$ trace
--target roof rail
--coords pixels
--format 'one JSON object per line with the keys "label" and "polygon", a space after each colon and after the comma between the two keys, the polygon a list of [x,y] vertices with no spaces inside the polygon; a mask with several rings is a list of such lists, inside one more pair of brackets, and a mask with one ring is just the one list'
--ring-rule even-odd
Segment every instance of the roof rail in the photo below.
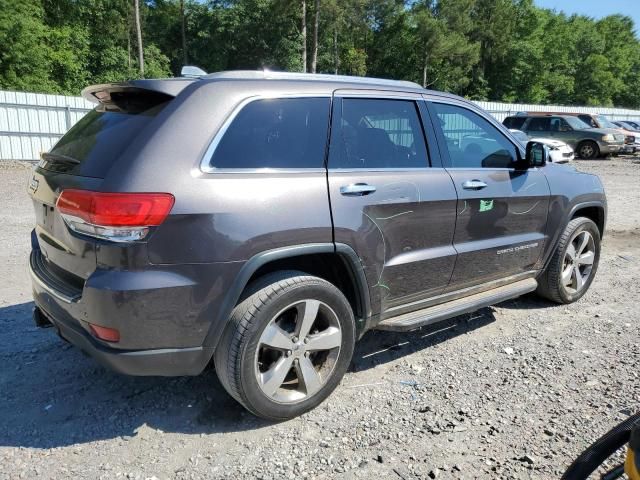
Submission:
{"label": "roof rail", "polygon": [[272,71],[266,69],[264,70],[244,70],[224,71],[209,74],[201,77],[207,79],[223,79],[270,80],[289,80],[312,81],[337,82],[346,83],[358,83],[374,85],[397,86],[408,87],[422,89],[420,85],[413,82],[402,80],[395,80],[366,77],[328,74],[318,74]]}

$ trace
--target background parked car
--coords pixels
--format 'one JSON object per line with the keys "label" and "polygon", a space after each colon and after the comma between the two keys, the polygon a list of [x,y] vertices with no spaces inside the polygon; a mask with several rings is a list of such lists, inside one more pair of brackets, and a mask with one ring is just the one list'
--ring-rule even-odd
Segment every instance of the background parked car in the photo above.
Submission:
{"label": "background parked car", "polygon": [[611,122],[613,123],[621,128],[635,132],[640,132],[640,123],[637,123],[633,121],[626,120],[624,121],[615,121]]}
{"label": "background parked car", "polygon": [[567,144],[559,140],[544,138],[534,138],[530,139],[525,133],[520,130],[514,129],[510,129],[510,131],[517,140],[525,147],[528,141],[535,141],[549,146],[550,160],[555,163],[565,163],[574,160],[574,150]]}
{"label": "background parked car", "polygon": [[625,135],[624,145],[620,153],[632,154],[640,150],[640,135],[636,132],[625,127],[622,128],[608,119],[603,115],[582,113],[580,114],[571,114],[576,116],[580,119],[594,128],[601,128],[616,129]]}
{"label": "background parked car", "polygon": [[565,142],[576,152],[579,157],[586,159],[592,159],[604,155],[616,154],[622,149],[625,136],[617,130],[593,128],[575,116],[569,115],[539,114],[522,114],[507,117],[503,122],[506,127],[512,129],[520,129],[530,137],[552,138]]}

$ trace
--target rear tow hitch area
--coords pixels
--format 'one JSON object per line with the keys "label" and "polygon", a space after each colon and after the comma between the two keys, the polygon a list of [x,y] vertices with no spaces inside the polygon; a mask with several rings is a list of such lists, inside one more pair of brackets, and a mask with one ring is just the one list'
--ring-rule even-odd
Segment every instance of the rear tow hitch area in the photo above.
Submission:
{"label": "rear tow hitch area", "polygon": [[33,312],[33,319],[37,327],[42,328],[48,328],[53,327],[53,323],[49,320],[39,307],[34,307]]}

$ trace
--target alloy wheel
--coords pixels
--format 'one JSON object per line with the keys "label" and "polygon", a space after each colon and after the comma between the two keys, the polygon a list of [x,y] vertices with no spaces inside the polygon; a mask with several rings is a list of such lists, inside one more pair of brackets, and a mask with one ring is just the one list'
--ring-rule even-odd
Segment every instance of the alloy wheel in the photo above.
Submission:
{"label": "alloy wheel", "polygon": [[595,152],[594,147],[590,144],[586,143],[588,144],[583,145],[580,150],[580,154],[582,158],[591,158],[594,156]]}
{"label": "alloy wheel", "polygon": [[295,403],[305,400],[319,391],[330,377],[337,360],[342,342],[342,333],[337,315],[326,303],[312,299],[307,299],[290,305],[282,310],[272,318],[263,331],[257,345],[255,361],[255,374],[259,387],[265,395],[280,403]]}
{"label": "alloy wheel", "polygon": [[567,291],[572,294],[580,292],[587,283],[592,272],[593,264],[595,257],[595,242],[593,236],[587,231],[580,231],[572,240],[569,244],[564,257],[562,273],[562,284]]}

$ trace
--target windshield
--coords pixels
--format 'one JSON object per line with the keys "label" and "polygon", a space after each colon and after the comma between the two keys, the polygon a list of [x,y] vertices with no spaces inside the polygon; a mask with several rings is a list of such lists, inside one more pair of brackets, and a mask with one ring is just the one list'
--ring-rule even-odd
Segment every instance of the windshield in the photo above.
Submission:
{"label": "windshield", "polygon": [[568,117],[563,117],[567,122],[573,129],[580,130],[588,128],[592,128],[588,124],[576,117],[566,116]]}
{"label": "windshield", "polygon": [[617,126],[607,119],[607,118],[602,115],[597,115],[596,117],[602,129],[603,128],[607,128],[618,129],[621,128]]}

